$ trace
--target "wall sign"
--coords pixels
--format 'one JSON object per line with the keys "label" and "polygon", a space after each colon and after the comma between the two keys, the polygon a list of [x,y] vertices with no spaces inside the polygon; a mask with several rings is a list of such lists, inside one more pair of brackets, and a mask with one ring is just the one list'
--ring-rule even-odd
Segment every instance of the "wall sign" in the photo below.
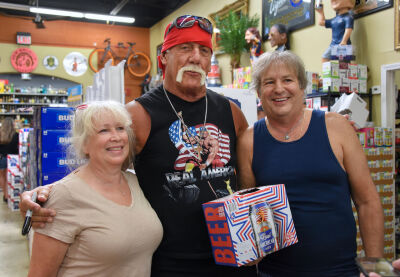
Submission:
{"label": "wall sign", "polygon": [[55,56],[46,56],[43,60],[43,65],[44,65],[46,69],[51,70],[55,70],[58,66],[59,63],[58,60]]}
{"label": "wall sign", "polygon": [[314,25],[314,0],[271,0],[262,0],[262,36],[264,40],[268,39],[268,35],[271,27],[276,24],[280,23],[286,25],[289,29],[290,32],[312,25]]}
{"label": "wall sign", "polygon": [[78,52],[71,52],[64,58],[63,63],[64,68],[69,75],[76,76],[80,76],[84,74],[87,70],[88,66],[86,57],[82,54]]}
{"label": "wall sign", "polygon": [[24,45],[31,45],[31,34],[26,32],[17,32],[17,44]]}
{"label": "wall sign", "polygon": [[12,53],[11,58],[11,63],[14,68],[15,69],[19,72],[23,73],[27,73],[31,72],[36,68],[38,64],[38,60],[37,56],[31,49],[27,48],[18,48]]}

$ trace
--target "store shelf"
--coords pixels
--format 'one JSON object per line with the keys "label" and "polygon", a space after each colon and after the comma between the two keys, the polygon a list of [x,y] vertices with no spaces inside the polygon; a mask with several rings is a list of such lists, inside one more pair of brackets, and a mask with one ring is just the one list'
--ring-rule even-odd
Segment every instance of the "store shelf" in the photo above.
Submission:
{"label": "store shelf", "polygon": [[28,115],[30,116],[34,114],[32,113],[16,112],[12,113],[0,113],[0,116],[4,116],[19,115]]}
{"label": "store shelf", "polygon": [[20,105],[31,106],[35,105],[44,106],[48,106],[52,104],[53,103],[21,103],[5,102],[0,102],[0,105]]}
{"label": "store shelf", "polygon": [[[329,111],[330,111],[331,106],[334,105],[335,101],[334,98],[339,97],[343,94],[347,92],[334,92],[330,91],[330,88],[327,89],[329,90],[324,92],[322,91],[306,95],[306,98],[310,99],[311,98],[321,97],[322,98],[327,99],[328,112]],[[369,109],[369,113],[368,120],[372,122],[372,91],[373,90],[369,89],[368,93],[361,93],[363,94],[358,93],[359,96],[364,98],[368,98],[369,99],[369,103],[368,107]],[[350,94],[350,93],[346,93],[348,94]]]}
{"label": "store shelf", "polygon": [[[67,101],[68,95],[64,89],[57,89],[45,90],[41,87],[25,87],[21,86],[15,88],[14,92],[6,91],[0,94],[0,117],[8,116],[15,117],[19,120],[22,117],[21,125],[29,126],[32,118],[34,107],[52,107],[67,106]],[[47,93],[40,93],[45,91]]]}
{"label": "store shelf", "polygon": [[316,93],[308,94],[307,93],[306,98],[324,97],[329,97],[327,96],[336,97],[340,97],[341,95],[341,93],[337,92],[320,92]]}
{"label": "store shelf", "polygon": [[41,96],[45,97],[45,96],[62,97],[66,97],[69,95],[64,93],[62,94],[53,94],[35,93],[0,93],[0,96],[4,95],[5,96]]}
{"label": "store shelf", "polygon": [[371,155],[367,155],[367,159],[368,161],[383,160],[389,160],[393,159],[393,155],[377,155],[373,156]]}
{"label": "store shelf", "polygon": [[389,179],[387,180],[375,180],[373,181],[375,185],[386,185],[384,184],[392,185],[393,183],[393,179]]}
{"label": "store shelf", "polygon": [[[391,167],[382,167],[378,168],[369,168],[371,173],[386,172],[392,172],[393,170],[393,168]],[[389,179],[387,180],[383,180],[386,181],[393,181],[393,179]]]}
{"label": "store shelf", "polygon": [[393,209],[393,207],[394,209],[393,204],[382,204],[383,209]]}
{"label": "store shelf", "polygon": [[389,197],[393,196],[393,192],[391,191],[384,191],[386,192],[381,192],[379,193],[380,195],[385,197]]}

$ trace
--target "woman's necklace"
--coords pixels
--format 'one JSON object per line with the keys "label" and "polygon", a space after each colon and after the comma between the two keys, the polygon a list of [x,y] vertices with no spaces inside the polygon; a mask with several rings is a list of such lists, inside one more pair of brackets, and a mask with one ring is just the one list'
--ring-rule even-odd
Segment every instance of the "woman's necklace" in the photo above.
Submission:
{"label": "woman's necklace", "polygon": [[[295,129],[297,127],[301,124],[305,116],[305,112],[303,108],[303,113],[299,120],[294,124],[290,130],[286,132],[283,138],[283,139],[287,141],[288,139],[289,141],[290,137],[291,134]],[[267,122],[270,127],[271,128],[276,130],[277,131],[278,131],[275,127],[271,126],[273,125],[269,123],[268,119],[267,117]]]}

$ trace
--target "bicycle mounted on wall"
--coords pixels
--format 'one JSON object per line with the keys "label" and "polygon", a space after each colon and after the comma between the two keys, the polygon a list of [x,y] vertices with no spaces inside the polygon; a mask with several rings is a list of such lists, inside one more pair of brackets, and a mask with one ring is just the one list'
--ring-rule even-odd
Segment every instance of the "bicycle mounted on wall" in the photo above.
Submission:
{"label": "bicycle mounted on wall", "polygon": [[120,56],[116,54],[111,45],[111,40],[112,39],[108,38],[103,41],[107,44],[105,48],[97,48],[92,51],[88,58],[90,68],[95,72],[97,72],[102,68],[103,68],[107,61],[111,59],[113,65],[117,64],[117,61],[126,60],[125,67],[128,69],[129,73],[135,77],[143,77],[150,72],[151,64],[149,57],[145,54],[141,52],[135,52],[132,47],[137,43],[131,42],[127,42],[128,47],[124,46],[124,42],[119,42],[116,48],[119,49],[124,49],[129,48],[125,56]]}

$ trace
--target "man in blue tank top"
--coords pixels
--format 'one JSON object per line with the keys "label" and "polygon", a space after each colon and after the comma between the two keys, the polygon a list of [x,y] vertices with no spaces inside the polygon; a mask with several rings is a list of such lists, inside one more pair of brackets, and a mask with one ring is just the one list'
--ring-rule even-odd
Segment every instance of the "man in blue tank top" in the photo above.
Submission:
{"label": "man in blue tank top", "polygon": [[[164,234],[162,242],[153,257],[151,276],[156,277],[185,277],[256,276],[256,270],[254,266],[236,268],[227,266],[216,265],[214,261],[206,225],[201,204],[226,195],[239,188],[236,179],[236,138],[248,127],[245,117],[238,106],[224,97],[206,88],[205,77],[211,68],[212,45],[211,40],[213,31],[212,24],[205,18],[189,15],[185,15],[177,18],[166,27],[163,46],[158,60],[164,76],[163,85],[150,91],[126,106],[131,114],[136,137],[135,146],[136,161],[135,168],[141,188],[163,224]],[[51,212],[40,208],[30,201],[31,192],[26,192],[22,197],[21,209],[24,214],[27,208],[35,208],[35,215],[42,215],[45,223]],[[34,218],[36,227],[44,223]],[[41,197],[39,201],[44,201],[47,197]],[[42,190],[42,194],[48,195],[47,191]]]}
{"label": "man in blue tank top", "polygon": [[361,236],[366,256],[381,257],[383,254],[383,213],[379,196],[370,175],[365,155],[353,128],[343,116],[333,113],[304,109],[304,90],[307,84],[304,66],[299,57],[289,51],[277,52],[262,54],[253,67],[252,85],[259,94],[266,116],[251,126],[238,140],[238,157],[241,186],[249,187],[284,183],[285,186],[299,242],[293,245],[266,256],[258,265],[261,277],[355,277],[360,275],[355,262],[356,254],[356,226],[351,203],[353,201],[357,210]]}

